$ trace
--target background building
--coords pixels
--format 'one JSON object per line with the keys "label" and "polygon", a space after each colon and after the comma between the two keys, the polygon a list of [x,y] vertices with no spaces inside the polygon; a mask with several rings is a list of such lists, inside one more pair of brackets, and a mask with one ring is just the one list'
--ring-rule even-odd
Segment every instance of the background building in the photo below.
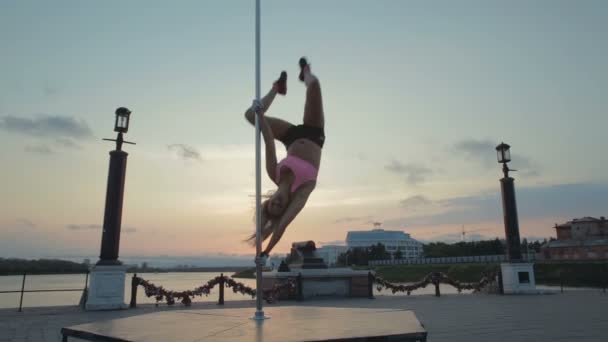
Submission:
{"label": "background building", "polygon": [[422,256],[423,244],[411,238],[410,235],[402,231],[392,231],[376,228],[376,229],[365,231],[349,231],[346,240],[348,249],[359,247],[369,247],[379,243],[385,246],[386,250],[393,255],[399,250],[402,254],[402,258],[406,259],[411,258],[419,258]]}
{"label": "background building", "polygon": [[608,259],[608,223],[603,216],[598,219],[593,217],[585,217],[577,219],[561,224],[555,224],[557,239],[551,241],[542,248],[542,253],[545,259],[560,260],[579,260]]}
{"label": "background building", "polygon": [[319,248],[315,251],[318,256],[324,259],[325,263],[330,267],[332,267],[336,265],[339,255],[345,253],[348,249],[348,247],[343,245],[327,245]]}

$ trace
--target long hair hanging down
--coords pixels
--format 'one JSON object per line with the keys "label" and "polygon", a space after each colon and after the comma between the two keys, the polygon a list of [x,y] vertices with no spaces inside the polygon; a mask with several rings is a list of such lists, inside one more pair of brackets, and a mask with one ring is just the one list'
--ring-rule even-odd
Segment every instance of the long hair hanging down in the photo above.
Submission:
{"label": "long hair hanging down", "polygon": [[[262,229],[262,237],[262,242],[268,239],[272,235],[273,231],[273,223],[279,217],[273,217],[269,215],[267,209],[269,200],[275,192],[271,190],[261,197],[266,199],[261,203]],[[244,241],[252,246],[256,246],[256,233],[257,227],[255,227],[253,233]],[[256,219],[255,214],[255,207],[254,209],[253,221],[255,222]]]}

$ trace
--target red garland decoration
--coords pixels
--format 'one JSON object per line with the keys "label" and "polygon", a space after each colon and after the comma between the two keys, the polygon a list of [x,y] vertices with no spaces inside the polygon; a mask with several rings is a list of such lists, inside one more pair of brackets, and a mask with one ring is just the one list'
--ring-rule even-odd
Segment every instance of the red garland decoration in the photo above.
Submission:
{"label": "red garland decoration", "polygon": [[[232,288],[234,293],[240,293],[244,295],[249,295],[254,299],[256,295],[256,290],[242,283],[237,282],[233,279],[225,276],[218,276],[210,280],[204,285],[192,290],[178,292],[166,290],[161,286],[158,286],[140,277],[136,277],[137,284],[142,286],[147,297],[155,296],[156,302],[156,306],[164,299],[168,305],[174,305],[177,299],[181,299],[181,303],[187,306],[191,306],[193,296],[208,296],[213,288],[223,280],[226,287]],[[269,303],[275,302],[277,294],[286,290],[290,294],[294,294],[297,288],[295,279],[289,277],[286,282],[282,284],[275,284],[272,289],[265,290],[263,294],[264,299]]]}
{"label": "red garland decoration", "polygon": [[[136,277],[137,284],[143,286],[146,297],[150,297],[154,296],[156,300],[156,306],[164,299],[168,305],[175,305],[176,299],[180,299],[182,304],[186,306],[191,306],[193,296],[208,296],[213,288],[223,280],[226,287],[231,287],[234,293],[240,293],[244,295],[249,295],[254,299],[256,295],[256,290],[225,276],[219,276],[210,280],[204,285],[192,290],[178,292],[166,290],[161,286],[157,286],[150,282],[139,277]],[[434,272],[429,274],[419,282],[407,285],[399,285],[391,283],[379,277],[373,277],[377,290],[380,291],[384,288],[390,290],[393,294],[397,292],[404,292],[409,296],[412,291],[425,287],[430,284],[436,285],[440,283],[448,284],[456,288],[459,293],[463,290],[472,290],[479,291],[491,282],[497,275],[493,273],[488,276],[484,276],[478,283],[463,283],[457,280],[449,278],[445,273]],[[290,295],[295,295],[297,288],[297,284],[295,278],[288,278],[283,284],[275,284],[272,289],[265,290],[263,294],[265,300],[269,303],[275,302],[278,294],[286,291]]]}
{"label": "red garland decoration", "polygon": [[430,284],[437,285],[441,283],[449,284],[457,289],[460,294],[462,290],[471,290],[480,291],[494,279],[496,275],[495,273],[482,277],[478,283],[463,283],[457,280],[448,277],[445,273],[439,272],[428,273],[423,280],[409,285],[399,285],[391,283],[379,277],[374,277],[374,281],[377,285],[377,290],[380,291],[384,288],[391,290],[394,295],[397,292],[406,292],[409,296],[412,291],[425,287]]}

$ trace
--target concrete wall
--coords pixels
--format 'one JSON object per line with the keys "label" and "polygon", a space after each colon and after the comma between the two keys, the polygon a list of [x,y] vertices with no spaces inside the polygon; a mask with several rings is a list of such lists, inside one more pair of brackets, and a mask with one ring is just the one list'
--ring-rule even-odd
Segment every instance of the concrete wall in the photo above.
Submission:
{"label": "concrete wall", "polygon": [[607,245],[585,246],[556,247],[546,248],[545,253],[546,258],[552,260],[601,260],[608,259],[608,244]]}

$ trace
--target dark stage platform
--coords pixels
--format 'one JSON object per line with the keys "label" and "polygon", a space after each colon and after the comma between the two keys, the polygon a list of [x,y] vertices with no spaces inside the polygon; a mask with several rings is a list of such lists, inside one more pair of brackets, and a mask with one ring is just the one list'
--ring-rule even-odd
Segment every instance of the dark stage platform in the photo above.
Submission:
{"label": "dark stage platform", "polygon": [[304,341],[426,341],[426,332],[412,311],[389,309],[334,308],[328,307],[266,307],[264,313],[272,318],[262,321],[255,321],[250,319],[256,311],[252,308],[168,311],[84,324],[62,328],[63,341],[68,341],[68,337],[74,337],[90,341],[126,341],[165,342],[169,341],[182,342],[207,341],[265,341],[269,342]]}

